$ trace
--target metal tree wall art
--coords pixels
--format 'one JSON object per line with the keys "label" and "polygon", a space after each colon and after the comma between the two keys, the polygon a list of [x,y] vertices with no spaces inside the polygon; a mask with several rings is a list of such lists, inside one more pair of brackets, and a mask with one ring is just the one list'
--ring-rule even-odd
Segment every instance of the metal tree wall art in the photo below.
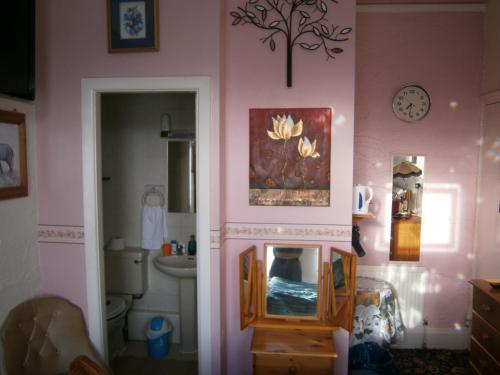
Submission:
{"label": "metal tree wall art", "polygon": [[[353,31],[351,27],[340,27],[329,23],[326,17],[328,10],[327,2],[320,0],[246,0],[245,5],[230,13],[233,18],[232,25],[250,24],[267,31],[267,35],[261,38],[262,43],[268,43],[270,49],[274,52],[276,48],[276,41],[279,35],[286,39],[287,86],[292,87],[292,56],[293,48],[297,46],[307,51],[324,50],[327,59],[334,59],[344,51],[339,45],[348,40],[348,35]],[[328,0],[337,4],[339,0]]]}

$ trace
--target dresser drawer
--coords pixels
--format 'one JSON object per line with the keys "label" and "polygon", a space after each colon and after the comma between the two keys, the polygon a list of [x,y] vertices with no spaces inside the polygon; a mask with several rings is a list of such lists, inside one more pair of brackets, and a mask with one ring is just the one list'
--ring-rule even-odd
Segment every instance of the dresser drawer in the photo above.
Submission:
{"label": "dresser drawer", "polygon": [[475,313],[473,313],[472,326],[472,335],[479,344],[485,349],[495,358],[500,361],[500,334],[497,330]]}
{"label": "dresser drawer", "polygon": [[476,287],[473,294],[473,310],[485,320],[494,327],[498,330],[500,330],[500,304],[494,299]]}
{"label": "dresser drawer", "polygon": [[481,374],[486,375],[496,375],[500,374],[500,365],[479,345],[473,337],[471,343],[471,349],[470,360],[472,364]]}
{"label": "dresser drawer", "polygon": [[474,365],[473,363],[469,361],[469,368],[471,375],[482,375],[479,371]]}
{"label": "dresser drawer", "polygon": [[292,355],[260,354],[255,354],[254,367],[255,375],[291,375],[295,374],[328,375],[332,375],[333,362],[333,358],[319,357],[311,357]]}

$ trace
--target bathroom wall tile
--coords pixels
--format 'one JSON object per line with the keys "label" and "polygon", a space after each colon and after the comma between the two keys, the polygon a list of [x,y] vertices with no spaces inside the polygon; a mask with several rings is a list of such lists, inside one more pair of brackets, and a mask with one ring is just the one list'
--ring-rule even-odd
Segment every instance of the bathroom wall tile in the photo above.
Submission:
{"label": "bathroom wall tile", "polygon": [[148,291],[142,298],[134,301],[134,308],[145,310],[159,310],[171,312],[180,312],[179,303],[179,296],[166,293],[162,292]]}

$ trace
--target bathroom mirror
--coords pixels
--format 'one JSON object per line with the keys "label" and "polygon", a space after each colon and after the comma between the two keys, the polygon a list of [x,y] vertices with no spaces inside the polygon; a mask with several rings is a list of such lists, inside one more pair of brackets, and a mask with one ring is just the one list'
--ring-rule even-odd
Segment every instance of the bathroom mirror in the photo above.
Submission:
{"label": "bathroom mirror", "polygon": [[392,161],[392,197],[391,220],[390,261],[420,261],[420,248],[422,209],[422,200],[424,183],[425,161],[425,157],[420,155],[394,155]]}
{"label": "bathroom mirror", "polygon": [[192,139],[187,141],[170,141],[167,143],[168,187],[168,212],[177,212],[192,213],[196,212],[196,190],[195,181],[196,181],[195,143]]}
{"label": "bathroom mirror", "polygon": [[319,319],[319,305],[318,300],[320,275],[321,245],[296,245],[274,244],[265,244],[265,261],[264,270],[265,274],[264,291],[264,316],[270,318],[305,319]]}
{"label": "bathroom mirror", "polygon": [[255,303],[257,291],[256,286],[256,247],[254,245],[240,254],[239,258],[240,282],[240,321],[241,329],[243,329],[256,318],[256,303]]}
{"label": "bathroom mirror", "polygon": [[330,310],[334,323],[350,331],[352,328],[352,316],[354,303],[355,291],[356,257],[352,254],[342,250],[338,249],[332,247],[330,253],[330,273],[329,277],[330,305]]}

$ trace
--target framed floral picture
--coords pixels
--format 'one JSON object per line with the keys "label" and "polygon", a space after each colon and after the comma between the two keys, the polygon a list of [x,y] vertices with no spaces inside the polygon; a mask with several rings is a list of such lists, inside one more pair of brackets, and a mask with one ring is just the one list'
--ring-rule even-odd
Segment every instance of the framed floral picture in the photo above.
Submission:
{"label": "framed floral picture", "polygon": [[25,115],[21,113],[0,110],[0,199],[9,199],[28,195],[28,186],[26,148],[26,132]]}
{"label": "framed floral picture", "polygon": [[108,22],[108,46],[109,52],[134,52],[155,51],[159,51],[159,41],[158,30],[159,26],[158,17],[158,0],[107,0]]}
{"label": "framed floral picture", "polygon": [[332,108],[276,108],[274,109],[250,109],[250,132],[249,201],[250,205],[295,206],[330,206],[330,168],[331,146],[331,125],[333,113]]}

